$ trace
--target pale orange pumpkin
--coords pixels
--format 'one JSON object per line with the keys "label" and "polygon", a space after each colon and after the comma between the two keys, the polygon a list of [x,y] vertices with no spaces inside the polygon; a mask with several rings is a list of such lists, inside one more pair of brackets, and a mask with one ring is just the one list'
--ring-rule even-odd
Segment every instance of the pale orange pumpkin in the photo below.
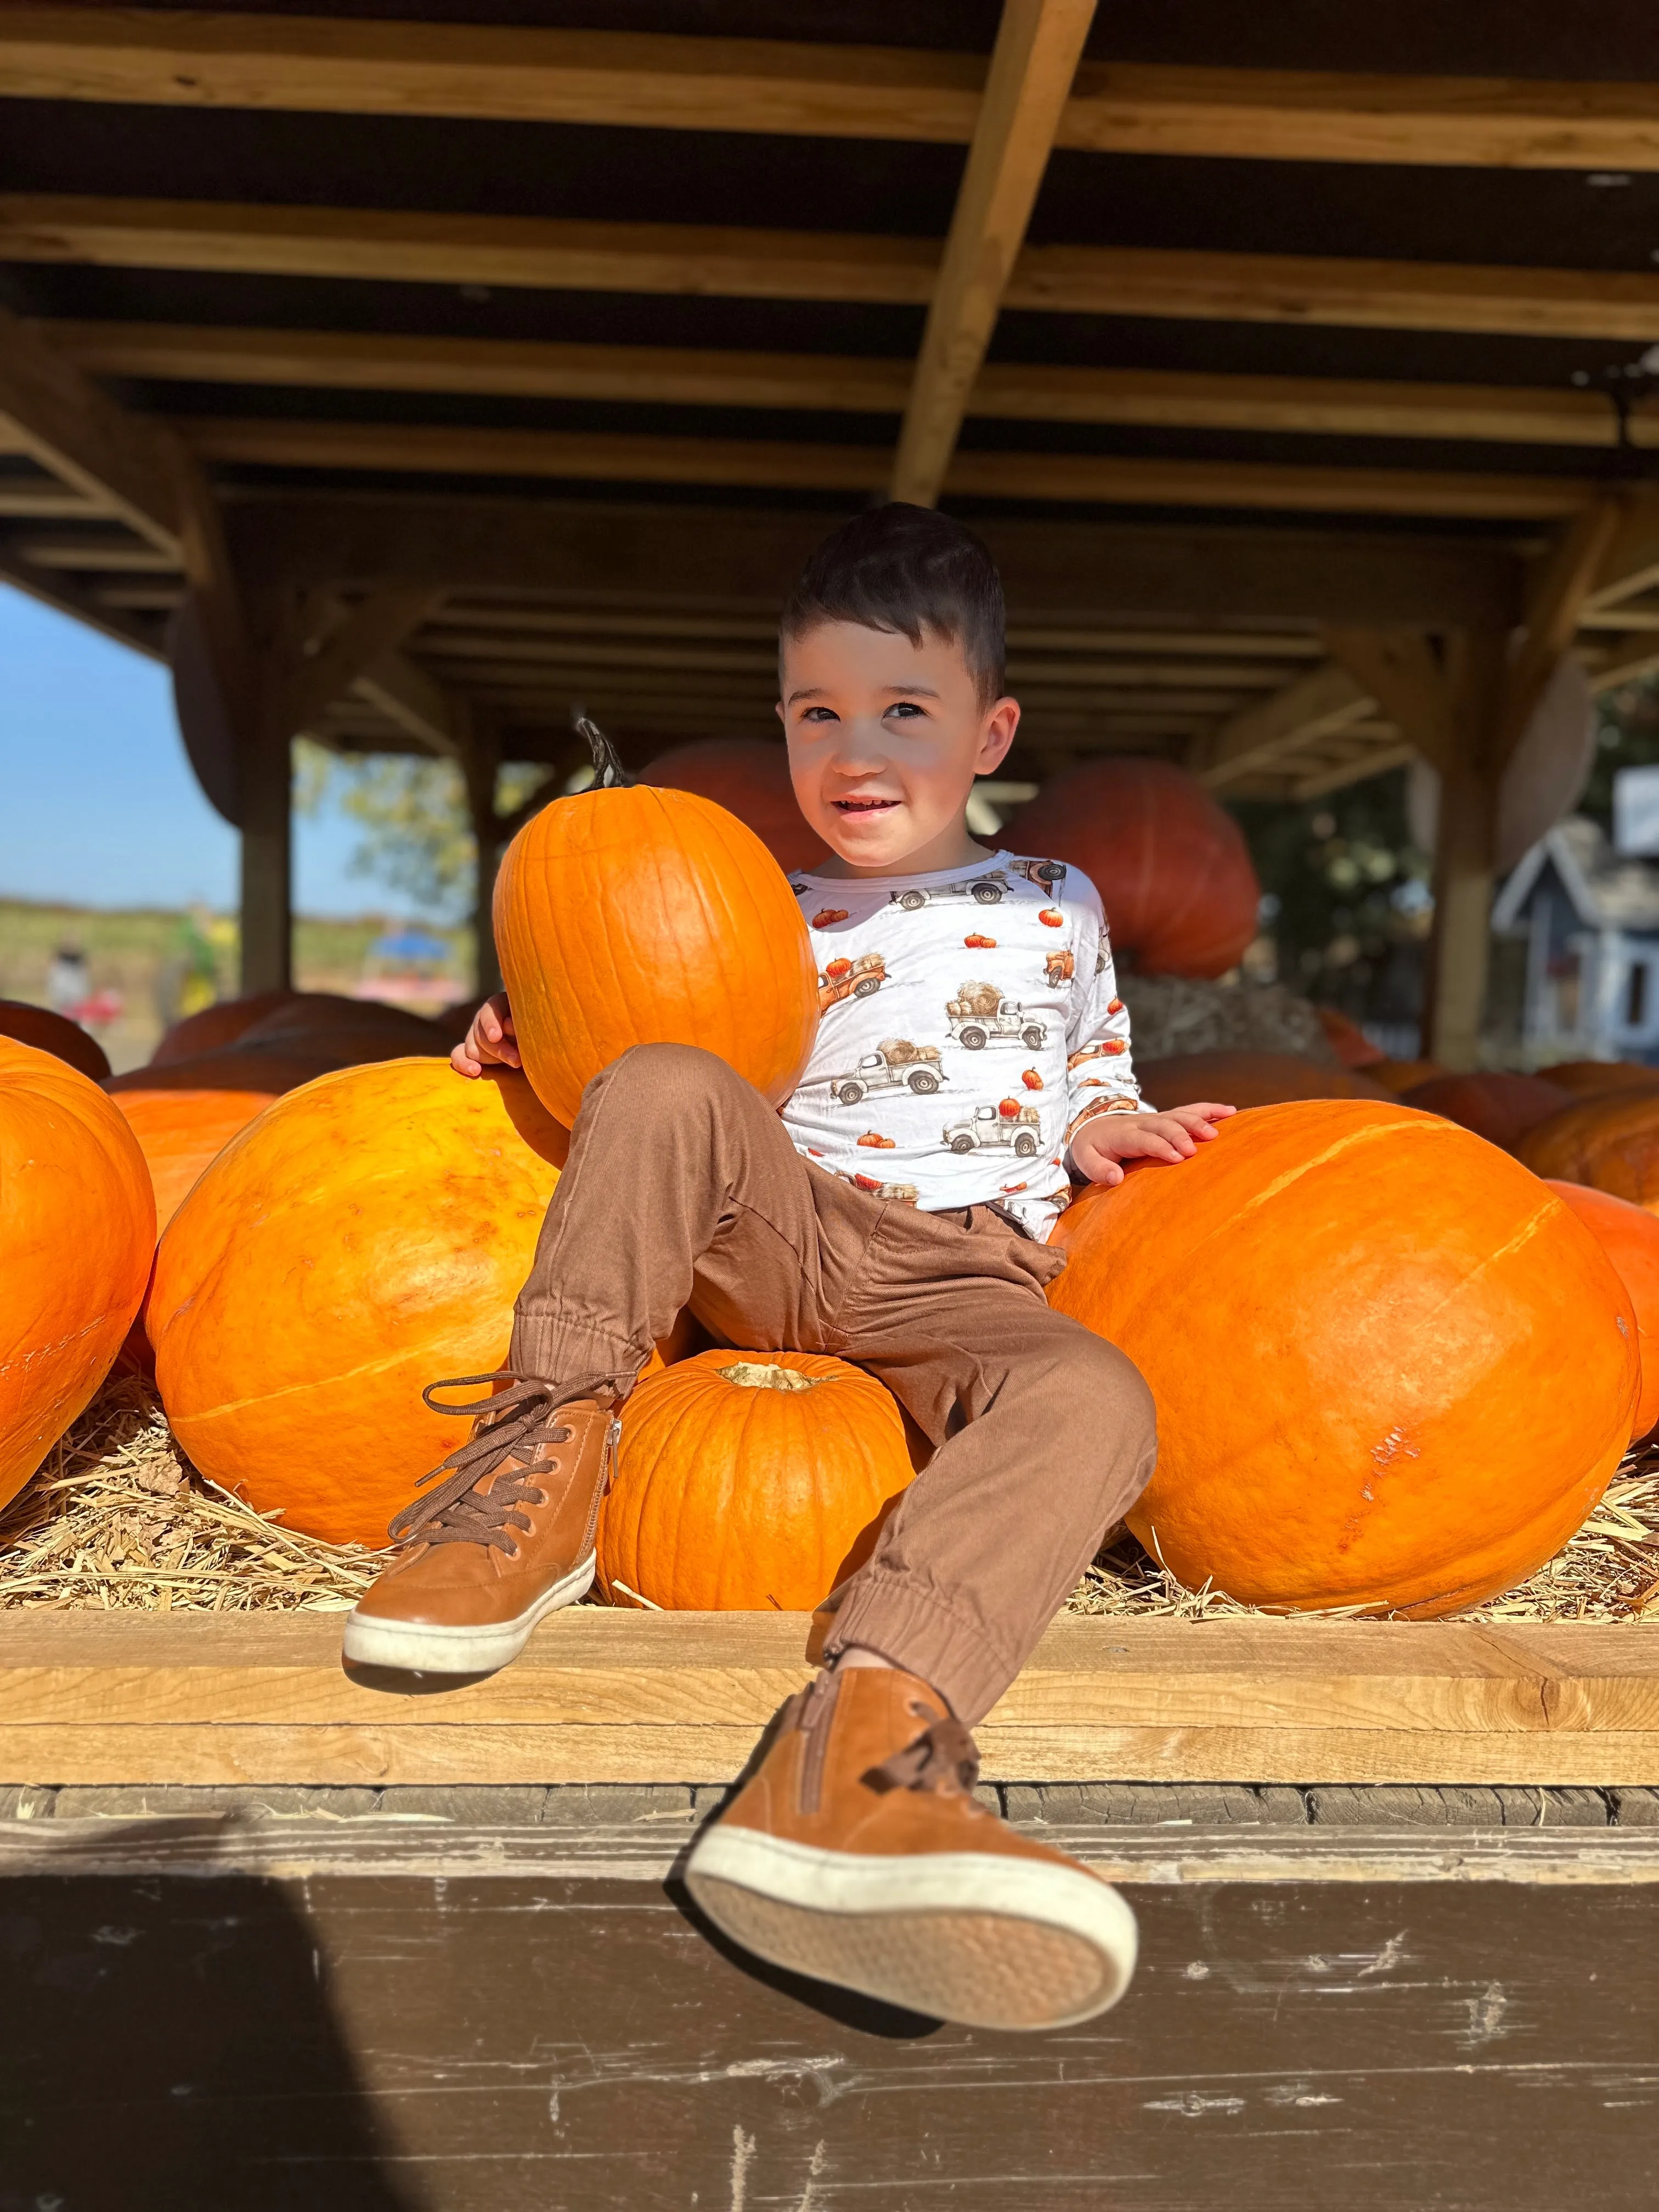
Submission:
{"label": "pale orange pumpkin", "polygon": [[465,1425],[422,1406],[422,1387],[439,1377],[492,1370],[506,1358],[515,1296],[524,1282],[568,1140],[520,1076],[506,1072],[469,1082],[437,1059],[413,1058],[334,1072],[276,1101],[212,1162],[185,1199],[161,1243],[148,1313],[161,1395],[182,1446],[202,1471],[263,1509],[283,1508],[284,1525],[331,1540],[379,1544],[422,1474],[465,1438]]}
{"label": "pale orange pumpkin", "polygon": [[823,841],[807,823],[795,799],[785,743],[740,738],[712,738],[673,747],[654,758],[641,772],[641,781],[652,787],[691,792],[715,802],[753,830],[786,872],[809,868],[826,856]]}
{"label": "pale orange pumpkin", "polygon": [[100,1042],[78,1024],[53,1011],[21,1000],[0,1000],[0,1036],[52,1054],[96,1083],[110,1073],[110,1063]]}
{"label": "pale orange pumpkin", "polygon": [[1537,1071],[1543,1079],[1580,1098],[1591,1098],[1619,1091],[1645,1091],[1659,1087],[1659,1069],[1638,1063],[1581,1060],[1551,1065]]}
{"label": "pale orange pumpkin", "polygon": [[811,1610],[868,1556],[890,1503],[913,1479],[903,1423],[895,1400],[876,1380],[836,1358],[799,1352],[709,1350],[641,1380],[624,1409],[617,1480],[603,1508],[599,1541],[599,1587],[613,1603],[645,1602],[671,1610]]}
{"label": "pale orange pumpkin", "polygon": [[1632,1437],[1638,1440],[1647,1437],[1659,1422],[1659,1218],[1645,1209],[1609,1194],[1566,1182],[1551,1181],[1549,1185],[1600,1243],[1629,1293],[1636,1319],[1641,1367],[1640,1393],[1633,1418]]}
{"label": "pale orange pumpkin", "polygon": [[262,1111],[281,1091],[209,1090],[131,1088],[110,1093],[143,1150],[155,1192],[158,1234],[165,1231],[179,1206],[204,1170],[225,1146]]}
{"label": "pale orange pumpkin", "polygon": [[1630,1437],[1639,1380],[1636,1318],[1626,1291],[1594,1237],[1552,1192],[1510,1157],[1447,1121],[1394,1105],[1358,1100],[1285,1104],[1235,1116],[1184,1163],[1133,1168],[1119,1188],[1086,1194],[1061,1217],[1055,1236],[1070,1259],[1049,1299],[1121,1347],[1145,1375],[1158,1407],[1159,1458],[1152,1483],[1128,1517],[1135,1534],[1189,1588],[1209,1583],[1242,1601],[1279,1610],[1350,1605],[1428,1618],[1470,1606],[1524,1579],[1575,1531],[1601,1497]]}
{"label": "pale orange pumpkin", "polygon": [[[549,1111],[566,1124],[574,1121],[586,1083],[633,1045],[657,1041],[696,1045],[717,1054],[775,1104],[791,1094],[805,1066],[817,1028],[817,972],[804,921],[781,870],[758,838],[722,807],[694,794],[617,781],[550,803],[518,832],[503,858],[494,896],[494,931],[526,1072]],[[607,775],[623,775],[605,739],[594,733]]]}
{"label": "pale orange pumpkin", "polygon": [[50,1053],[0,1037],[0,1504],[14,1496],[92,1397],[113,1362],[143,1297],[154,1245],[155,1208],[142,1152],[122,1116],[92,1081]]}

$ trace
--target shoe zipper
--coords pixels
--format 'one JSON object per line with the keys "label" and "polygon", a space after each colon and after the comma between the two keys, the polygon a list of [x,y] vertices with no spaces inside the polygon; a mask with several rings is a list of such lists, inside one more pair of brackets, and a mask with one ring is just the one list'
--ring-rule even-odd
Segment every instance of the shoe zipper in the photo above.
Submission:
{"label": "shoe zipper", "polygon": [[621,1427],[620,1419],[613,1413],[609,1420],[601,1451],[600,1480],[592,1498],[580,1558],[586,1559],[595,1547],[599,1515],[605,1498],[613,1486],[616,1476]]}
{"label": "shoe zipper", "polygon": [[805,1816],[818,1812],[830,1735],[840,1688],[840,1674],[833,1672],[818,1677],[811,1689],[800,1726],[806,1740],[801,1763],[799,1795],[799,1810]]}

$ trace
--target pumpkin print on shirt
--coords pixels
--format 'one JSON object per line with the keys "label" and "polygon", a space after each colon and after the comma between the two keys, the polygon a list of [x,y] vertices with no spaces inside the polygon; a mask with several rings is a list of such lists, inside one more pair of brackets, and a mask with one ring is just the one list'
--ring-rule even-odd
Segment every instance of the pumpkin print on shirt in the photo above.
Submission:
{"label": "pumpkin print on shirt", "polygon": [[1066,863],[997,851],[979,869],[849,881],[799,873],[790,878],[817,954],[821,1024],[811,1064],[781,1116],[799,1151],[871,1194],[934,1211],[996,1203],[1044,1239],[1071,1195],[1064,1155],[1073,1128],[1097,1112],[1139,1109],[1126,1008],[1117,998],[1099,896],[1090,880]]}

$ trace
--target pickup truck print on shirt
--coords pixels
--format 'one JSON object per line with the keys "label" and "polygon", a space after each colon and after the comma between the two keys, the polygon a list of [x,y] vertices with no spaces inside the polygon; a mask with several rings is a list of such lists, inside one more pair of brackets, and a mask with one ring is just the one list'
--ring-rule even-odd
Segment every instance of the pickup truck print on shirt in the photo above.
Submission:
{"label": "pickup truck print on shirt", "polygon": [[817,955],[820,1026],[810,1065],[780,1115],[794,1145],[820,1168],[881,1199],[934,1211],[995,1204],[1037,1238],[1045,1238],[1072,1194],[1065,1149],[1081,1116],[1139,1109],[1126,1012],[1115,994],[1099,896],[1087,877],[1061,860],[988,851],[983,866],[906,877],[856,878],[798,874],[791,878]]}

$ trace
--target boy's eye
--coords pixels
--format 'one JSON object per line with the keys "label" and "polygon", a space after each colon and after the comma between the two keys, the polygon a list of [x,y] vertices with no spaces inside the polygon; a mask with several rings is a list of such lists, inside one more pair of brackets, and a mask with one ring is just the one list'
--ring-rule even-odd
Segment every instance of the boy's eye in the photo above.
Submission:
{"label": "boy's eye", "polygon": [[907,718],[923,717],[925,711],[917,702],[908,701],[896,702],[886,709],[886,715]]}
{"label": "boy's eye", "polygon": [[823,705],[811,706],[803,711],[802,720],[805,721],[834,721],[839,719],[833,709]]}

